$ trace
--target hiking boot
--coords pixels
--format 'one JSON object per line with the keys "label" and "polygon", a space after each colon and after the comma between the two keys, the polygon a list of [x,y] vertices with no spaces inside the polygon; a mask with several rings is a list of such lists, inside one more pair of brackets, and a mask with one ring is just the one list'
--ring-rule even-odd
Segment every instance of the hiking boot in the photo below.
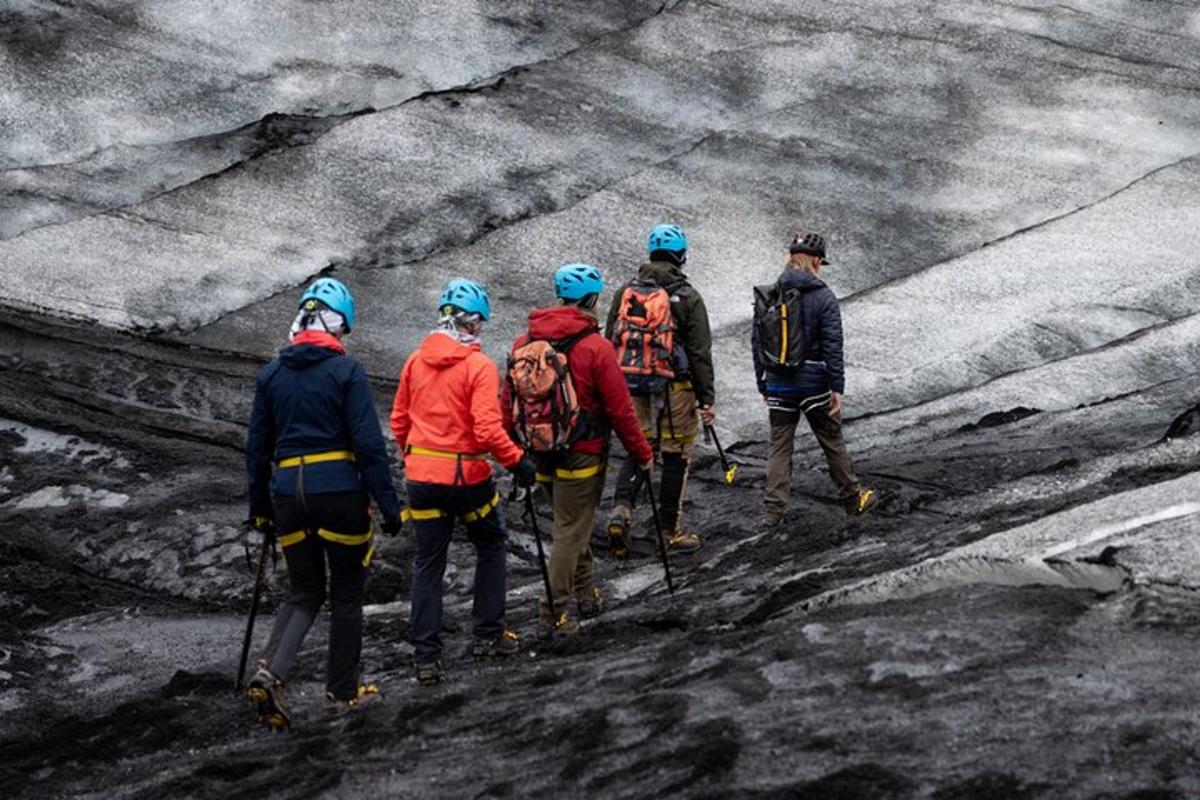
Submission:
{"label": "hiking boot", "polygon": [[784,512],[770,511],[764,512],[759,526],[765,531],[770,531],[782,528],[785,518]]}
{"label": "hiking boot", "polygon": [[699,550],[701,546],[700,540],[698,535],[694,533],[689,533],[682,531],[677,531],[667,540],[667,549],[672,552],[683,554],[693,553]]}
{"label": "hiking boot", "polygon": [[415,667],[415,675],[419,684],[423,686],[434,686],[440,683],[445,673],[445,668],[442,660],[431,660],[433,661],[416,662]]}
{"label": "hiking boot", "polygon": [[872,489],[860,489],[856,496],[851,497],[844,501],[844,505],[847,515],[852,516],[861,516],[867,514],[878,505],[879,501],[877,493]]}
{"label": "hiking boot", "polygon": [[614,512],[608,521],[606,529],[609,541],[610,552],[615,560],[627,560],[630,554],[629,537],[631,522],[629,517]]}
{"label": "hiking boot", "polygon": [[559,612],[552,625],[548,615],[543,615],[539,621],[538,636],[542,639],[548,639],[558,636],[573,636],[579,633],[580,627],[578,622],[570,617],[567,612]]}
{"label": "hiking boot", "polygon": [[355,697],[347,700],[338,699],[331,693],[327,692],[325,698],[325,705],[328,710],[333,711],[354,710],[380,701],[382,697],[377,686],[373,684],[360,684],[357,688]]}
{"label": "hiking boot", "polygon": [[490,639],[480,638],[475,641],[472,653],[475,659],[485,659],[511,656],[519,653],[519,636],[515,631],[504,630],[500,636]]}
{"label": "hiking boot", "polygon": [[585,593],[577,599],[578,615],[583,619],[592,619],[597,617],[601,614],[604,604],[603,596],[598,587],[593,585],[590,593]]}
{"label": "hiking boot", "polygon": [[290,728],[290,719],[284,704],[285,688],[284,683],[268,670],[265,665],[260,665],[248,684],[245,696],[255,704],[259,719],[272,732]]}

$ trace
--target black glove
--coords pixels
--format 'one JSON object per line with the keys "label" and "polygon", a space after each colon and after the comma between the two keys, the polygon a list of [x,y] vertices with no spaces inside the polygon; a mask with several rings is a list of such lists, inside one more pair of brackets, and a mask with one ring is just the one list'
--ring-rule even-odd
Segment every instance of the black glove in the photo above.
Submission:
{"label": "black glove", "polygon": [[401,514],[394,517],[386,519],[381,523],[380,527],[383,533],[389,537],[393,537],[400,533],[402,529],[403,522]]}
{"label": "black glove", "polygon": [[536,477],[537,471],[535,466],[529,457],[525,454],[521,459],[511,470],[517,485],[522,488],[528,488],[533,487],[536,483]]}

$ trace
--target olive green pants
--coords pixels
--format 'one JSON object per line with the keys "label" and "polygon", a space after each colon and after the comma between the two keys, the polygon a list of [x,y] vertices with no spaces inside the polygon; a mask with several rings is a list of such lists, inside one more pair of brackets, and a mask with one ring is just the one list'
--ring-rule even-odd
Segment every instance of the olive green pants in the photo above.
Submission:
{"label": "olive green pants", "polygon": [[824,454],[831,477],[838,491],[839,498],[844,504],[856,497],[860,487],[845,445],[840,414],[830,417],[828,404],[822,404],[803,412],[798,407],[794,411],[773,409],[769,411],[770,435],[766,473],[765,507],[767,514],[782,517],[790,504],[792,480],[793,452],[796,429],[802,414],[807,420]]}
{"label": "olive green pants", "polygon": [[[593,558],[590,546],[596,510],[600,500],[605,478],[604,459],[595,455],[572,453],[560,458],[536,458],[539,482],[550,499],[554,518],[548,569],[555,610],[560,613],[566,610],[572,599],[591,598],[594,586]],[[544,596],[541,605],[544,613],[548,613],[548,605]]]}

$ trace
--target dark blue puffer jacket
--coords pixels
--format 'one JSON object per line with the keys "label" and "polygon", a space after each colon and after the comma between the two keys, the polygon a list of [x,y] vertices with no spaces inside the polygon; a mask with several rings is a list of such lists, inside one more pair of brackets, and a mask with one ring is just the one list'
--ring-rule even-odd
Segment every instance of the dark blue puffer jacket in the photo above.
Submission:
{"label": "dark blue puffer jacket", "polygon": [[801,369],[789,374],[778,374],[766,370],[760,358],[756,329],[752,327],[752,349],[756,377],[760,392],[769,396],[808,397],[831,391],[841,393],[845,390],[842,325],[838,300],[826,284],[808,271],[799,269],[788,269],[777,279],[781,287],[800,289],[806,347],[805,364]]}
{"label": "dark blue puffer jacket", "polygon": [[305,343],[282,349],[276,359],[260,369],[246,443],[246,465],[249,482],[251,516],[273,516],[270,494],[295,495],[299,467],[272,470],[273,464],[290,457],[342,450],[354,452],[355,460],[328,461],[303,466],[303,491],[308,494],[369,490],[385,520],[395,518],[401,511],[390,473],[388,458],[368,379],[362,367],[353,359],[330,348]]}

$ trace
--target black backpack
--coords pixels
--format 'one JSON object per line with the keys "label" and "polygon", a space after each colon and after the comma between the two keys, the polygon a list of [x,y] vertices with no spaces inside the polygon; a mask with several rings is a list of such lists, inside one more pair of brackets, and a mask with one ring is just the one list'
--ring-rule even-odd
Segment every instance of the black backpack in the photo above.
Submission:
{"label": "black backpack", "polygon": [[754,323],[760,363],[769,371],[779,373],[788,373],[799,369],[804,363],[807,350],[804,331],[802,291],[792,288],[783,290],[776,284],[754,286]]}

